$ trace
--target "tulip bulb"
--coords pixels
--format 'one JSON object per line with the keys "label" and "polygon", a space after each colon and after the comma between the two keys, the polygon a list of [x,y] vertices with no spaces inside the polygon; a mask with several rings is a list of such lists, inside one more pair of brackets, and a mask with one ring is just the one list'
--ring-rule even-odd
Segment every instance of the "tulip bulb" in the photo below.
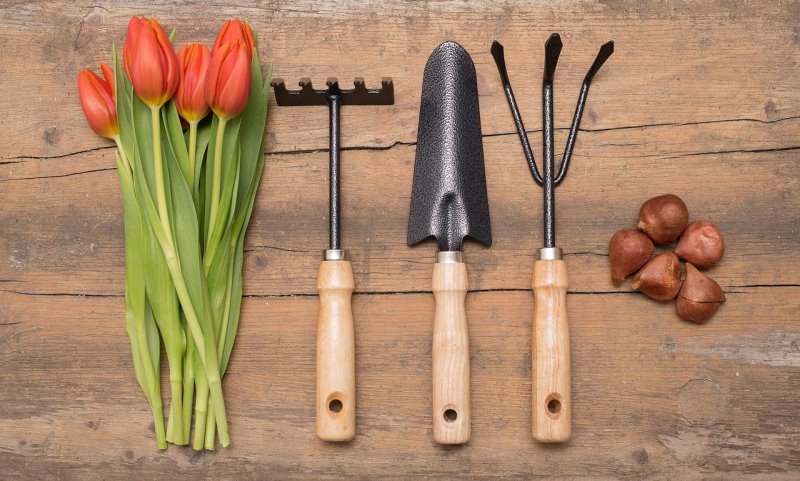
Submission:
{"label": "tulip bulb", "polygon": [[674,241],[683,232],[687,225],[689,214],[685,204],[677,195],[667,194],[648,199],[641,207],[637,227],[648,235],[656,245],[664,245]]}
{"label": "tulip bulb", "polygon": [[683,282],[682,269],[679,258],[674,254],[670,252],[666,252],[658,255],[648,262],[634,277],[631,282],[631,287],[656,300],[665,301],[675,298],[681,288]]}
{"label": "tulip bulb", "polygon": [[701,269],[708,268],[715,264],[722,258],[724,251],[724,243],[722,235],[718,227],[710,221],[702,220],[697,220],[688,225],[676,247],[675,252],[679,257],[688,262]]}
{"label": "tulip bulb", "polygon": [[618,285],[629,275],[635,273],[649,261],[654,251],[654,247],[653,243],[648,236],[635,229],[623,229],[616,232],[612,237],[609,244],[609,257],[611,265],[611,277],[613,282]]}
{"label": "tulip bulb", "polygon": [[717,282],[702,273],[691,263],[686,263],[686,278],[678,296],[676,306],[678,315],[683,319],[697,323],[703,323],[712,317],[722,303],[726,301],[724,293]]}

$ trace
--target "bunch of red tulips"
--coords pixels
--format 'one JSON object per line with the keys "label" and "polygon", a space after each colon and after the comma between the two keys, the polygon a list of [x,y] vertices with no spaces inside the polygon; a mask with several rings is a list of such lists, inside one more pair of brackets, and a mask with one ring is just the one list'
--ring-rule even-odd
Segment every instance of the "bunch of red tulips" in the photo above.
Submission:
{"label": "bunch of red tulips", "polygon": [[[185,45],[176,55],[171,39],[155,19],[131,18],[120,62],[114,49],[114,68],[101,64],[102,78],[87,68],[77,76],[82,108],[90,126],[98,134],[117,143],[115,157],[123,199],[126,255],[125,315],[135,374],[152,410],[158,447],[165,450],[167,443],[189,444],[194,411],[194,449],[215,449],[217,435],[223,447],[230,443],[221,379],[228,365],[238,325],[242,293],[243,242],[263,168],[263,140],[266,121],[269,78],[262,79],[254,34],[247,23],[231,19],[224,24],[211,50],[201,44]],[[168,420],[165,426],[160,388],[160,351],[162,342],[169,365],[171,398]]]}

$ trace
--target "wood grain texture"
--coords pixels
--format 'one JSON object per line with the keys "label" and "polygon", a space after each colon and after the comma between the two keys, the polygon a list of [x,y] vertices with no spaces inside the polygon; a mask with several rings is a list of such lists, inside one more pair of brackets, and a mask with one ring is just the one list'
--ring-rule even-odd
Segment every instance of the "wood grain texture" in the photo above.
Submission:
{"label": "wood grain texture", "polygon": [[568,276],[566,264],[563,260],[538,260],[534,263],[531,283],[534,295],[534,308],[532,326],[532,430],[533,438],[540,442],[549,443],[559,443],[569,441],[571,434],[571,421],[570,334],[566,300],[568,287]]}
{"label": "wood grain texture", "polygon": [[355,359],[355,348],[354,325],[351,299],[354,288],[354,283],[351,262],[344,260],[337,261],[322,261],[320,265],[317,283],[320,301],[319,319],[317,327],[316,346],[316,420],[317,424],[316,433],[319,438],[326,441],[348,441],[353,439],[356,434]]}
{"label": "wood grain texture", "polygon": [[467,314],[465,310],[465,299],[468,288],[467,268],[464,262],[436,262],[433,269],[432,290],[435,301],[435,310],[432,334],[432,374],[433,388],[432,407],[433,437],[436,443],[454,445],[469,442],[471,431],[469,332]]}
{"label": "wood grain texture", "polygon": [[[689,1],[428,2],[264,1],[245,5],[228,0],[124,3],[8,0],[0,10],[0,112],[0,461],[0,479],[405,479],[710,480],[793,481],[800,477],[800,236],[800,68],[800,6],[794,1],[693,2]],[[111,42],[121,43],[130,15],[157,16],[167,28],[178,27],[178,40],[211,42],[224,17],[241,16],[258,30],[260,55],[275,60],[275,74],[287,80],[364,77],[371,87],[383,76],[393,76],[397,101],[393,107],[342,109],[342,243],[349,250],[357,290],[354,296],[359,437],[348,443],[326,443],[315,438],[315,336],[318,308],[316,282],[319,253],[327,244],[327,114],[322,110],[270,108],[265,172],[245,247],[245,295],[239,336],[224,383],[233,445],[206,455],[182,448],[156,451],[147,405],[134,379],[123,321],[123,244],[121,206],[111,147],[85,126],[74,85],[78,70],[109,61]],[[431,355],[434,300],[428,289],[434,256],[405,246],[422,72],[430,50],[446,39],[458,40],[471,54],[477,67],[494,246],[465,246],[470,290],[465,299],[470,335],[472,437],[463,447],[438,446],[432,439]],[[542,195],[529,176],[489,49],[493,38],[504,43],[509,72],[537,158],[541,159],[541,78],[544,40],[557,30],[565,43],[555,80],[556,148],[563,148],[580,82],[601,43],[614,38],[617,51],[594,80],[568,178],[556,191],[557,237],[571,278],[568,300],[572,354],[572,441],[546,447],[531,440],[531,264],[541,243]],[[726,237],[726,257],[709,271],[729,298],[709,324],[698,326],[678,320],[673,305],[654,302],[611,283],[605,248],[614,230],[633,225],[640,203],[668,191],[685,199],[692,219],[711,218]]]}

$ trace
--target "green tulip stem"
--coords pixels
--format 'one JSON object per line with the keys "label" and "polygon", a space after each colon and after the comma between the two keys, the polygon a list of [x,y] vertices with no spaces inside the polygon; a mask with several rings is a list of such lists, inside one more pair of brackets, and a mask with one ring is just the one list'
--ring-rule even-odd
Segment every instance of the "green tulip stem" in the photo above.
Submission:
{"label": "green tulip stem", "polygon": [[204,443],[206,423],[208,408],[208,397],[209,391],[207,383],[203,376],[196,376],[196,390],[197,394],[195,402],[195,424],[193,445],[193,449],[200,451],[203,449]]}
{"label": "green tulip stem", "polygon": [[206,423],[205,438],[205,449],[213,451],[215,448],[216,435],[215,426],[215,416],[213,406],[209,405],[208,414]]}
{"label": "green tulip stem", "polygon": [[112,138],[117,146],[119,154],[123,164],[127,172],[127,176],[132,178],[132,168],[125,152],[122,146],[120,136],[116,136]]}
{"label": "green tulip stem", "polygon": [[153,414],[156,438],[158,449],[162,450],[166,450],[168,446],[166,436],[163,419],[164,418],[163,411],[163,405],[160,398],[160,391],[154,394],[157,398],[154,403],[151,403],[151,409]]}
{"label": "green tulip stem", "polygon": [[182,356],[177,359],[169,359],[168,355],[170,375],[171,400],[169,416],[167,426],[167,440],[175,444],[180,445],[187,444],[184,439],[183,414],[183,375]]}
{"label": "green tulip stem", "polygon": [[138,344],[137,348],[143,360],[142,364],[144,368],[146,381],[150,390],[147,396],[150,404],[154,419],[154,425],[157,444],[159,449],[167,449],[167,444],[163,413],[163,406],[160,394],[160,383],[156,373],[153,368],[153,363],[150,357],[149,350],[147,343],[147,335],[145,323],[140,321],[136,323],[136,336]]}
{"label": "green tulip stem", "polygon": [[221,444],[226,447],[230,442],[221,383],[216,346],[212,342],[208,347],[197,315],[193,306],[177,255],[169,221],[165,189],[163,160],[160,127],[160,107],[151,107],[151,116],[154,158],[154,168],[158,214],[161,221],[165,241],[162,249],[180,302],[186,316],[188,325],[196,345],[198,355],[205,369],[212,403],[217,414],[217,423]]}
{"label": "green tulip stem", "polygon": [[195,380],[195,362],[196,362],[193,338],[189,334],[186,338],[187,347],[184,359],[183,392],[183,405],[182,409],[183,421],[183,441],[190,442],[190,434],[192,415],[192,404],[194,396]]}
{"label": "green tulip stem", "polygon": [[174,245],[170,226],[165,191],[162,145],[161,140],[160,107],[151,107],[151,121],[154,153],[155,177],[158,212],[162,225],[165,234],[170,243]]}
{"label": "green tulip stem", "polygon": [[[190,178],[194,180],[195,172],[197,140],[198,121],[189,121],[189,133],[188,162]],[[193,196],[194,194],[194,181],[189,182],[189,189]]]}
{"label": "green tulip stem", "polygon": [[220,117],[217,129],[213,162],[213,167],[212,188],[210,205],[209,224],[208,234],[209,244],[213,234],[219,207],[221,192],[221,185],[222,155],[225,130],[228,119]]}

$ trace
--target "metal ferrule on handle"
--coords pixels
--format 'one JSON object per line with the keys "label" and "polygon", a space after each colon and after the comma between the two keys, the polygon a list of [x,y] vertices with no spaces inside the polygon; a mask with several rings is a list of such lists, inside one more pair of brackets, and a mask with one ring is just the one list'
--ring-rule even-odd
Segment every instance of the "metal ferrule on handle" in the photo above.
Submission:
{"label": "metal ferrule on handle", "polygon": [[433,437],[436,442],[442,444],[461,444],[469,441],[471,429],[470,396],[470,375],[468,329],[465,308],[465,298],[468,287],[466,265],[462,262],[461,251],[440,251],[437,255],[437,262],[434,266],[432,288],[436,305],[434,320],[432,352],[433,356]]}

